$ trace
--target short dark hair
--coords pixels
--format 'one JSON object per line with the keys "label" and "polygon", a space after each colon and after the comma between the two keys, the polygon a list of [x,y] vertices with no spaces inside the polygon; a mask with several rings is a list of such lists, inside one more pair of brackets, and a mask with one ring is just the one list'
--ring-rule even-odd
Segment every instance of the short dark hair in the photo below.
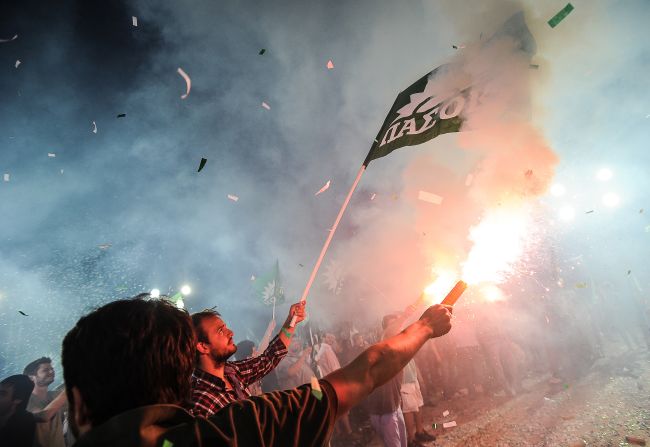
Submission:
{"label": "short dark hair", "polygon": [[31,362],[24,368],[23,373],[25,375],[32,376],[36,375],[40,365],[45,364],[51,364],[52,362],[51,358],[47,357],[42,357]]}
{"label": "short dark hair", "polygon": [[195,346],[195,337],[188,313],[167,300],[157,299],[145,300],[137,297],[133,299],[115,301],[103,306],[80,319],[64,338],[62,352],[63,372],[68,400],[71,406],[75,405],[71,389],[77,386],[89,412],[89,418],[93,426],[99,425],[115,415],[136,407],[155,404],[182,404],[189,399]]}
{"label": "short dark hair", "polygon": [[213,309],[206,309],[202,311],[192,314],[191,318],[195,333],[196,333],[197,341],[202,342],[208,342],[207,334],[203,331],[201,323],[205,319],[213,317],[221,318],[221,314]]}
{"label": "short dark hair", "polygon": [[26,410],[29,400],[34,387],[34,382],[26,375],[19,375],[10,376],[2,380],[0,384],[11,387],[12,391],[13,399],[18,399],[21,401],[17,408],[21,412],[27,411]]}
{"label": "short dark hair", "polygon": [[236,345],[237,349],[235,356],[236,360],[243,360],[248,358],[252,356],[255,345],[254,341],[248,340],[243,340]]}
{"label": "short dark hair", "polygon": [[[202,342],[207,343],[208,339],[207,335],[203,329],[202,324],[201,324],[203,320],[214,317],[221,318],[221,314],[213,309],[206,309],[202,311],[195,313],[191,315],[191,319],[194,330],[196,336],[197,342]],[[195,353],[195,362],[198,366],[200,354],[197,350]]]}

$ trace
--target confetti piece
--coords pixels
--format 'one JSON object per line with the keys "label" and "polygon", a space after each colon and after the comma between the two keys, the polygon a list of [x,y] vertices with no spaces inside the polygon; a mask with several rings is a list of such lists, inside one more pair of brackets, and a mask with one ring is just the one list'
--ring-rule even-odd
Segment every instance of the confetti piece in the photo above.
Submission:
{"label": "confetti piece", "polygon": [[9,182],[10,180],[10,174],[6,173],[4,175],[4,180],[5,182]]}
{"label": "confetti piece", "polygon": [[525,172],[524,174],[526,178],[530,178],[533,174],[533,170],[531,169],[530,169],[526,171]]}
{"label": "confetti piece", "polygon": [[315,193],[315,197],[316,196],[322,193],[328,189],[329,189],[330,185],[330,180],[328,180],[324,186],[318,191]]}
{"label": "confetti piece", "polygon": [[[650,225],[649,225],[645,227],[645,231],[646,233],[650,232]],[[5,174],[7,177],[8,179],[8,174]],[[6,181],[8,181],[7,179]]]}
{"label": "confetti piece", "polygon": [[19,61],[18,59],[15,63],[15,68],[19,68],[18,67],[21,63],[20,59]]}
{"label": "confetti piece", "polygon": [[631,270],[628,270],[627,273],[627,275],[630,275],[631,274]]}
{"label": "confetti piece", "polygon": [[203,158],[201,158],[200,164],[197,172],[200,172],[204,167],[207,161],[207,159]]}
{"label": "confetti piece", "polygon": [[20,310],[18,311],[21,315],[26,316],[30,316],[24,312]]}
{"label": "confetti piece", "polygon": [[166,439],[164,439],[162,446],[163,447],[172,447],[175,445],[172,442]]}
{"label": "confetti piece", "polygon": [[470,187],[473,182],[474,177],[473,174],[468,174],[465,181],[465,186],[466,186]]}
{"label": "confetti piece", "polygon": [[64,169],[61,169],[60,172],[60,174],[63,174],[64,173]]}
{"label": "confetti piece", "polygon": [[642,207],[639,211],[639,213],[643,213],[644,211],[644,210]]}
{"label": "confetti piece", "polygon": [[96,134],[97,132],[97,127],[95,121],[92,122],[93,126],[92,132]]}
{"label": "confetti piece", "polygon": [[443,423],[443,428],[449,428],[457,426],[457,425],[456,421],[449,421],[451,422],[447,422]]}
{"label": "confetti piece", "polygon": [[124,113],[120,113],[122,114],[118,114],[117,117],[118,118],[122,118],[126,117],[126,114]]}
{"label": "confetti piece", "polygon": [[625,441],[630,444],[643,446],[647,445],[645,439],[631,436],[625,436]]}
{"label": "confetti piece", "polygon": [[432,426],[432,427],[435,431],[438,427],[438,424],[437,423],[433,423]]}
{"label": "confetti piece", "polygon": [[442,413],[443,417],[444,417],[448,416],[450,413],[448,410],[443,411],[443,415]]}
{"label": "confetti piece", "polygon": [[262,48],[259,52],[258,54],[260,55],[264,55],[266,51],[266,49]]}
{"label": "confetti piece", "polygon": [[263,102],[261,103],[262,107],[268,110],[270,110],[271,109],[269,105],[267,103]]}
{"label": "confetti piece", "polygon": [[57,157],[56,156],[56,154],[54,153],[48,153],[48,157],[53,158]]}
{"label": "confetti piece", "polygon": [[304,265],[302,264],[297,264],[301,267],[304,267]]}
{"label": "confetti piece", "polygon": [[376,196],[376,193],[373,193],[370,199],[370,200],[374,200]]}
{"label": "confetti piece", "polygon": [[15,34],[12,38],[8,39],[0,39],[0,43],[5,43],[10,42],[17,39],[18,38],[18,34]]}
{"label": "confetti piece", "polygon": [[553,28],[558,25],[561,21],[565,19],[566,17],[574,8],[571,4],[572,3],[567,3],[567,5],[548,21],[548,24]]}
{"label": "confetti piece", "polygon": [[185,99],[189,95],[191,88],[191,80],[189,76],[185,72],[180,66],[177,70],[178,74],[185,80],[186,84],[186,93],[183,95],[181,95],[181,99]]}
{"label": "confetti piece", "polygon": [[334,64],[333,64],[332,60],[329,60],[327,63],[327,68],[330,70],[334,68]]}
{"label": "confetti piece", "polygon": [[250,280],[253,281],[255,280],[255,276],[253,275],[252,274]]}
{"label": "confetti piece", "polygon": [[109,244],[100,244],[102,245],[98,245],[97,247],[103,250],[105,250],[111,247],[113,245]]}
{"label": "confetti piece", "polygon": [[134,27],[137,27],[138,25],[138,20],[136,16],[132,16],[132,23]]}
{"label": "confetti piece", "polygon": [[585,214],[589,214],[594,212],[594,210],[590,210],[586,212],[585,213]]}
{"label": "confetti piece", "polygon": [[322,399],[323,393],[320,387],[320,385],[317,378],[316,377],[312,376],[311,381],[312,393],[319,401]]}
{"label": "confetti piece", "polygon": [[239,199],[239,197],[234,195],[229,194],[228,193],[227,198],[235,202],[237,202]]}
{"label": "confetti piece", "polygon": [[587,283],[583,282],[582,283],[578,283],[574,286],[577,288],[587,288]]}
{"label": "confetti piece", "polygon": [[443,198],[435,194],[420,190],[418,194],[418,198],[419,200],[427,202],[438,205],[442,203],[443,199]]}
{"label": "confetti piece", "polygon": [[530,63],[529,68],[534,69],[539,69],[539,65],[537,64],[531,64]]}

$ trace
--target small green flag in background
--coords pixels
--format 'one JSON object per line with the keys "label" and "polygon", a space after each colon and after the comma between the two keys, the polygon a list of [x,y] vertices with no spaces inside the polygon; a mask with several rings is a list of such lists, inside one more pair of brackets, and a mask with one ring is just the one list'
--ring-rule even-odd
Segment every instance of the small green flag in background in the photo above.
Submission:
{"label": "small green flag in background", "polygon": [[276,262],[272,270],[267,274],[257,277],[254,281],[253,286],[256,296],[266,305],[280,304],[285,301],[284,289],[281,282],[281,278],[279,268],[279,261],[276,260]]}

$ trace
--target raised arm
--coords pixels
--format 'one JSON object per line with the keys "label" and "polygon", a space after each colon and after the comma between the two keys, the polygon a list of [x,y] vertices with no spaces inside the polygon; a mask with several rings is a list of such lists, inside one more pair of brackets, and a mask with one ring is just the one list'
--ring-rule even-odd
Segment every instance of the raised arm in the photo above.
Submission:
{"label": "raised arm", "polygon": [[37,423],[40,422],[47,422],[52,419],[67,402],[66,392],[63,389],[45,408],[39,411],[33,412],[33,415]]}
{"label": "raised arm", "polygon": [[348,365],[329,374],[324,379],[330,383],[335,390],[338,400],[338,415],[343,414],[359,403],[375,389],[385,383],[403,369],[427,340],[444,335],[451,329],[451,306],[435,305],[428,308],[419,319],[398,334],[371,346]]}

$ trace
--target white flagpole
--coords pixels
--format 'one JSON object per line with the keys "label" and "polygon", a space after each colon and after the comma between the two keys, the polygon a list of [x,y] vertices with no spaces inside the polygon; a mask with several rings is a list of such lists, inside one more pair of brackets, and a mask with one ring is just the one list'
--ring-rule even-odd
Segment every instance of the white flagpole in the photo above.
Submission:
{"label": "white flagpole", "polygon": [[[335,233],[340,221],[359,182],[367,166],[362,165],[358,172],[353,184],[346,197],[333,225],[325,242],[307,283],[300,300],[302,302],[306,302],[307,297],[311,287],[332,239]],[[293,327],[295,326],[296,315],[292,319],[290,326]]]}

